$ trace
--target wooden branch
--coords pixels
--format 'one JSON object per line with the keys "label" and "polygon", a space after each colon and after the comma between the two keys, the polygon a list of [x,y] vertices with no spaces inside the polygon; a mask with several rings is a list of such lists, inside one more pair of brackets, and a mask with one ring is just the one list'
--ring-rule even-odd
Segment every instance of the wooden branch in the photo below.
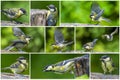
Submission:
{"label": "wooden branch", "polygon": [[1,26],[21,26],[21,27],[25,26],[29,26],[29,24],[28,23],[18,24],[14,23],[16,22],[7,21],[3,21],[2,19],[1,24]]}
{"label": "wooden branch", "polygon": [[66,27],[90,27],[97,26],[101,26],[99,25],[88,24],[80,23],[61,23],[61,26]]}
{"label": "wooden branch", "polygon": [[31,77],[29,75],[25,75],[19,74],[15,75],[11,73],[6,73],[2,72],[1,75],[1,79],[29,79]]}
{"label": "wooden branch", "polygon": [[15,53],[17,54],[18,53],[22,54],[20,53],[25,54],[29,52],[23,52],[11,51],[1,50],[1,53],[3,54],[10,53],[8,54]]}
{"label": "wooden branch", "polygon": [[46,20],[48,11],[46,10],[35,9],[31,9],[31,25],[34,26],[45,26],[46,24]]}
{"label": "wooden branch", "polygon": [[105,75],[102,73],[91,73],[91,79],[119,79],[119,75],[114,75],[110,74],[112,75],[105,74]]}

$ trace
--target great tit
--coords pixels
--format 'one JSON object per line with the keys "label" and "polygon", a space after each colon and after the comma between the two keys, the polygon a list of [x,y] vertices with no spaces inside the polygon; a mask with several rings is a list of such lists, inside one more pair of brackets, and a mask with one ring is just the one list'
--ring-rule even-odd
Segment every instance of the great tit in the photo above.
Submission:
{"label": "great tit", "polygon": [[88,74],[89,76],[89,56],[88,55],[84,55],[80,57],[77,57],[70,59],[59,62],[55,64],[51,64],[51,65],[45,67],[44,70],[46,72],[54,72],[59,74],[68,73],[66,72],[73,74],[75,75],[73,76],[77,76],[75,77],[80,76],[84,74]]}
{"label": "great tit", "polygon": [[16,75],[25,71],[25,69],[26,71],[28,67],[28,63],[25,57],[22,56],[18,58],[16,62],[12,64],[8,67],[2,68],[2,70],[6,70],[10,69],[14,74],[15,75]]}
{"label": "great tit", "polygon": [[56,26],[58,14],[57,7],[56,8],[53,4],[49,4],[51,5],[47,6],[49,10],[48,11],[47,15],[46,26]]}
{"label": "great tit", "polygon": [[25,47],[25,46],[29,44],[29,42],[31,39],[31,37],[24,34],[24,33],[21,29],[17,27],[13,27],[12,29],[13,33],[14,36],[18,37],[19,40],[14,40],[11,45],[5,48],[4,50],[9,51],[14,48],[18,49],[21,53],[23,51],[21,49]]}
{"label": "great tit", "polygon": [[107,72],[112,73],[113,70],[114,72],[115,67],[111,57],[107,55],[103,55],[100,59],[101,61],[101,65],[105,75]]}
{"label": "great tit", "polygon": [[32,37],[25,37],[27,38],[23,41],[24,40],[14,40],[11,45],[5,48],[4,50],[9,51],[14,48],[15,48],[19,51],[22,52],[22,50],[21,49],[28,45],[31,38]]}
{"label": "great tit", "polygon": [[[26,10],[22,8],[11,8],[7,9],[4,9],[0,11],[9,18],[10,18],[10,21],[12,21],[20,17],[21,17],[21,16],[26,14]],[[22,22],[14,21],[17,23],[23,24],[22,23]]]}
{"label": "great tit", "polygon": [[96,43],[96,41],[99,39],[95,39],[91,42],[89,42],[83,45],[83,47],[85,50],[86,51],[92,51]]}
{"label": "great tit", "polygon": [[13,35],[17,37],[21,40],[25,40],[26,36],[22,30],[20,28],[16,27],[12,27]]}
{"label": "great tit", "polygon": [[56,29],[55,30],[54,34],[55,44],[52,44],[52,46],[53,48],[58,50],[59,51],[60,51],[65,47],[72,44],[73,42],[73,41],[66,43],[66,41],[64,39],[63,35],[60,30]]}
{"label": "great tit", "polygon": [[110,22],[110,20],[102,17],[102,15],[104,12],[104,10],[102,9],[100,9],[100,7],[98,3],[97,2],[93,2],[91,6],[91,10],[90,17],[92,20],[93,21],[97,21],[98,23],[98,24],[102,21]]}
{"label": "great tit", "polygon": [[117,33],[118,33],[118,27],[110,34],[105,34],[101,36],[109,41],[112,41],[113,39],[113,35]]}

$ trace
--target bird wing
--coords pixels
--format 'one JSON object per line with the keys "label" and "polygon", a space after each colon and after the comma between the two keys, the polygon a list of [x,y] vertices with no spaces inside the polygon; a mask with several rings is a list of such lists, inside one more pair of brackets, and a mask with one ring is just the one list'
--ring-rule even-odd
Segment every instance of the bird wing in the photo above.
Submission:
{"label": "bird wing", "polygon": [[25,35],[23,31],[19,28],[17,27],[13,27],[12,29],[14,36],[19,37],[23,35]]}
{"label": "bird wing", "polygon": [[118,31],[118,27],[110,34],[112,35],[116,34]]}
{"label": "bird wing", "polygon": [[54,36],[56,44],[61,43],[63,43],[64,42],[64,38],[62,33],[57,29],[56,29],[54,33]]}

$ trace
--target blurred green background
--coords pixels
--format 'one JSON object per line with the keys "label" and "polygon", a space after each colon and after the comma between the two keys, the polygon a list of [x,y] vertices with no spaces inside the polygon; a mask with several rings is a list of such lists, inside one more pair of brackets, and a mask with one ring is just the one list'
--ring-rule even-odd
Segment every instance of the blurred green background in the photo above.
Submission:
{"label": "blurred green background", "polygon": [[57,25],[61,24],[60,23],[59,20],[60,22],[59,15],[59,11],[60,13],[59,9],[60,11],[59,6],[59,1],[31,1],[31,9],[44,9],[48,10],[47,6],[51,4],[55,5],[55,7],[57,7],[58,12],[58,16],[57,20],[58,18]]}
{"label": "blurred green background", "polygon": [[58,62],[69,59],[76,57],[79,57],[83,55],[84,54],[63,54],[65,53],[61,54],[55,53],[57,54],[32,54],[31,59],[31,78],[34,79],[73,79],[74,77],[74,75],[69,73],[59,74],[57,74],[53,72],[43,72],[44,68],[49,65],[54,64],[56,64]]}
{"label": "blurred green background", "polygon": [[[30,67],[29,58],[29,54],[1,54],[1,68],[9,67],[9,66],[17,61],[16,59],[17,59],[22,56],[26,58],[28,63],[28,67],[29,65]],[[20,74],[25,74],[29,75],[29,67],[28,68],[28,69],[24,72]],[[12,71],[10,70],[3,70],[0,72],[5,72],[12,73]]]}
{"label": "blurred green background", "polygon": [[[114,53],[112,54],[91,54],[91,72],[93,72],[104,73],[104,71],[102,70],[100,58],[102,57],[100,56],[106,55],[110,56],[112,59],[115,65],[115,67],[118,69],[116,69],[111,73],[113,74],[119,75],[119,54],[117,53],[118,54]],[[110,73],[106,73],[109,74],[110,74]]]}
{"label": "blurred green background", "polygon": [[99,40],[97,41],[93,51],[102,52],[118,52],[119,50],[119,32],[113,36],[113,40],[111,41],[107,41],[106,39],[102,38],[102,35],[106,34],[110,34],[117,28],[115,27],[77,27],[76,30],[76,50],[82,50],[84,44],[88,43],[86,42],[91,42],[92,41],[96,38]]}
{"label": "blurred green background", "polygon": [[[15,20],[17,20],[17,21],[29,23],[29,17],[30,13],[29,12],[30,6],[28,1],[2,1],[1,4],[1,9],[15,8],[24,8],[26,10],[27,14],[27,16],[25,15],[22,16]],[[2,20],[6,20],[9,21],[10,19],[5,16],[7,15],[1,14],[1,18]]]}
{"label": "blurred green background", "polygon": [[[93,24],[93,23],[90,18],[89,15],[90,17],[91,7],[92,1],[62,1],[61,4],[62,2],[61,7],[61,22],[64,23],[84,23],[89,24],[87,23],[92,24]],[[116,26],[114,25],[118,26],[119,24],[119,1],[98,1],[98,3],[100,6],[100,8],[104,10],[104,12],[102,16],[106,18],[110,19],[112,24],[108,24],[104,23],[101,25],[112,25]]]}
{"label": "blurred green background", "polygon": [[[52,44],[56,43],[55,42],[54,36],[54,32],[56,28],[53,27],[49,28],[51,27],[47,27],[46,30],[46,52],[56,52],[56,50],[52,48]],[[69,42],[74,41],[74,28],[72,27],[66,27],[68,28],[64,27],[57,27],[58,31],[59,29],[63,35],[65,41]],[[70,45],[69,45],[65,47],[64,47],[62,51],[73,51],[74,49],[74,43]]]}
{"label": "blurred green background", "polygon": [[[32,41],[31,39],[29,44],[27,45],[29,46],[24,47],[22,50],[26,52],[43,52],[44,50],[44,28],[42,27],[20,27],[21,30],[27,35],[32,37]],[[13,40],[18,40],[18,38],[17,37],[13,35],[12,28],[13,27],[5,27],[3,28],[2,26],[1,31],[1,42],[2,40],[1,44],[1,48],[3,49],[10,45],[11,44]]]}

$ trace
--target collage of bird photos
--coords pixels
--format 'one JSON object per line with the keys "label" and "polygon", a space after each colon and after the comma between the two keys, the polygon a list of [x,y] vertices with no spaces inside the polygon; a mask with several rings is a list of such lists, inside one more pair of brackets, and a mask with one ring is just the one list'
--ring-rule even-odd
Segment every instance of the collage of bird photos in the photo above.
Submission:
{"label": "collage of bird photos", "polygon": [[108,79],[112,80],[113,79],[119,80],[120,78],[120,49],[119,47],[120,43],[119,37],[120,37],[119,27],[120,25],[119,17],[120,1],[118,0],[0,0],[1,7],[0,8],[0,17],[1,21],[0,25],[1,25],[0,29],[1,33],[0,40],[1,45],[0,64],[0,77],[2,80],[7,79],[15,80],[14,79],[26,80],[39,79],[37,80],[50,79],[85,79],[89,80],[100,79],[104,79],[104,80]]}

